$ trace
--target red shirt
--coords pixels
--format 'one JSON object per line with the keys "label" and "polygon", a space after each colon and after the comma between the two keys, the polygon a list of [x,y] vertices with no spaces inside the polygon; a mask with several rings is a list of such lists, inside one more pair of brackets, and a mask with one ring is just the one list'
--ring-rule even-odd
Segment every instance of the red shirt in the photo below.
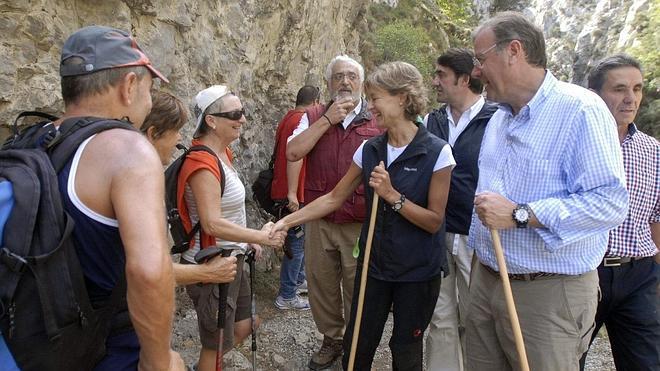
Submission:
{"label": "red shirt", "polygon": [[[276,149],[274,167],[274,173],[271,188],[271,198],[274,200],[287,199],[288,189],[286,169],[287,165],[286,154],[286,149],[287,139],[293,132],[298,125],[301,118],[305,111],[303,110],[290,110],[284,117],[278,126],[276,134],[275,143]],[[304,202],[304,187],[306,167],[306,158],[303,158],[303,164],[299,176],[297,194],[297,198],[300,203]]]}

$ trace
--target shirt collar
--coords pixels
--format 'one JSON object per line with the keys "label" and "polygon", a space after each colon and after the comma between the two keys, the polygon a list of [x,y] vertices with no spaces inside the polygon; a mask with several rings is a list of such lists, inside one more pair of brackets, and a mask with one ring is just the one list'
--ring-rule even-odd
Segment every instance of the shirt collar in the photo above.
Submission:
{"label": "shirt collar", "polygon": [[356,105],[356,106],[352,112],[354,112],[356,116],[359,115],[362,109],[362,99],[361,97]]}
{"label": "shirt collar", "polygon": [[[540,109],[543,103],[555,87],[557,83],[557,80],[551,72],[545,69],[545,76],[543,82],[530,101],[526,105],[522,107],[518,114],[527,115],[531,121]],[[510,115],[514,115],[510,105],[505,103],[499,104],[499,108],[503,110]]]}
{"label": "shirt collar", "polygon": [[[478,100],[466,111],[468,114],[468,122],[472,121],[482,109],[485,102],[484,97],[480,95]],[[445,108],[448,120],[452,122],[454,125],[458,124],[453,122],[453,118],[451,113],[451,109],[448,103]]]}
{"label": "shirt collar", "polygon": [[628,132],[622,143],[622,145],[626,143],[628,141],[633,139],[638,130],[634,122],[628,125]]}

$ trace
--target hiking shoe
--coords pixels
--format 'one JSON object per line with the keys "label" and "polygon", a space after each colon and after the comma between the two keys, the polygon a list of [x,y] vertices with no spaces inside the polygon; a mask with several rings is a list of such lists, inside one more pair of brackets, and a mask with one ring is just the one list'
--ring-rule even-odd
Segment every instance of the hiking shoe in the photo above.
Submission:
{"label": "hiking shoe", "polygon": [[303,298],[298,295],[291,299],[285,299],[280,296],[277,297],[274,303],[277,308],[284,310],[288,309],[303,310],[309,310],[310,306],[308,300]]}
{"label": "hiking shoe", "polygon": [[335,360],[341,356],[343,352],[343,342],[341,339],[337,340],[332,339],[328,337],[324,336],[323,342],[321,348],[317,352],[313,354],[308,366],[312,370],[322,370],[332,366]]}
{"label": "hiking shoe", "polygon": [[308,293],[307,281],[305,279],[301,284],[297,286],[296,293],[299,295]]}

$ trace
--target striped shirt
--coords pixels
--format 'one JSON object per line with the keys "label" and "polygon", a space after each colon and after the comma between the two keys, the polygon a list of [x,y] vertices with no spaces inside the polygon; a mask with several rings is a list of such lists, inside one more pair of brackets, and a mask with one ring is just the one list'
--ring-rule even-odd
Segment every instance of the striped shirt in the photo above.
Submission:
{"label": "striped shirt", "polygon": [[[245,227],[246,223],[245,192],[245,188],[236,171],[233,167],[226,164],[221,160],[225,177],[225,190],[220,203],[223,218],[235,224]],[[189,184],[186,184],[185,189],[184,196],[192,223],[194,226],[199,219],[195,199]],[[236,250],[231,255],[244,254],[247,249],[247,244],[216,239],[216,245],[220,247],[231,248],[240,248]],[[195,262],[194,257],[200,249],[199,233],[195,235],[195,243],[193,247],[187,251],[183,253],[183,258],[190,262]]]}
{"label": "striped shirt", "polygon": [[[546,72],[543,83],[532,99],[515,116],[508,105],[502,104],[490,120],[483,139],[479,160],[479,177],[477,192],[491,191],[502,195],[518,204],[527,203],[544,228],[507,229],[500,232],[508,270],[512,273],[544,272],[577,275],[593,270],[599,265],[607,249],[608,231],[622,222],[626,214],[628,202],[621,152],[615,122],[606,105],[596,94],[578,86],[558,81],[550,72]],[[497,264],[489,232],[474,212],[468,241],[482,263],[497,270]]]}
{"label": "striped shirt", "polygon": [[616,228],[610,231],[608,249],[605,256],[644,257],[656,255],[657,249],[651,237],[650,224],[655,223],[660,223],[660,143],[656,139],[638,131],[635,125],[631,123],[628,129],[628,133],[621,145],[627,185],[630,199],[630,205],[627,217],[623,223]]}

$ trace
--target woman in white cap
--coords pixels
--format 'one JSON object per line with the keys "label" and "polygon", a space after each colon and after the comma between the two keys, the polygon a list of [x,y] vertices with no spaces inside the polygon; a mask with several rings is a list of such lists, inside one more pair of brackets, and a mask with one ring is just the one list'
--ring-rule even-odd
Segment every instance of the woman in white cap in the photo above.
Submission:
{"label": "woman in white cap", "polygon": [[[195,111],[197,119],[197,126],[192,145],[204,145],[213,151],[217,157],[203,151],[192,152],[183,165],[179,177],[179,184],[186,184],[182,189],[185,206],[181,212],[184,223],[190,227],[200,221],[201,233],[196,234],[191,249],[182,254],[181,264],[195,264],[194,257],[200,249],[210,246],[218,246],[224,249],[232,249],[238,265],[236,278],[229,286],[224,331],[223,354],[251,334],[249,284],[247,275],[243,269],[244,256],[249,246],[254,248],[257,258],[261,253],[260,244],[278,246],[283,244],[285,233],[279,233],[270,239],[269,232],[272,222],[260,230],[246,229],[245,188],[232,164],[232,153],[228,145],[239,138],[241,128],[246,121],[244,108],[239,98],[223,85],[214,85],[197,93]],[[196,308],[202,347],[198,367],[199,371],[214,370],[218,345],[218,332],[216,316],[218,305],[218,284],[191,284],[185,287]],[[222,165],[222,173],[218,167]]]}
{"label": "woman in white cap", "polygon": [[[188,110],[180,99],[173,95],[163,91],[154,91],[152,95],[152,108],[141,126],[140,130],[157,151],[164,167],[170,163],[176,145],[181,139],[180,130],[189,120]],[[194,283],[227,283],[233,281],[236,274],[236,257],[227,257],[217,256],[210,259],[204,264],[173,264],[176,285],[186,285]]]}

